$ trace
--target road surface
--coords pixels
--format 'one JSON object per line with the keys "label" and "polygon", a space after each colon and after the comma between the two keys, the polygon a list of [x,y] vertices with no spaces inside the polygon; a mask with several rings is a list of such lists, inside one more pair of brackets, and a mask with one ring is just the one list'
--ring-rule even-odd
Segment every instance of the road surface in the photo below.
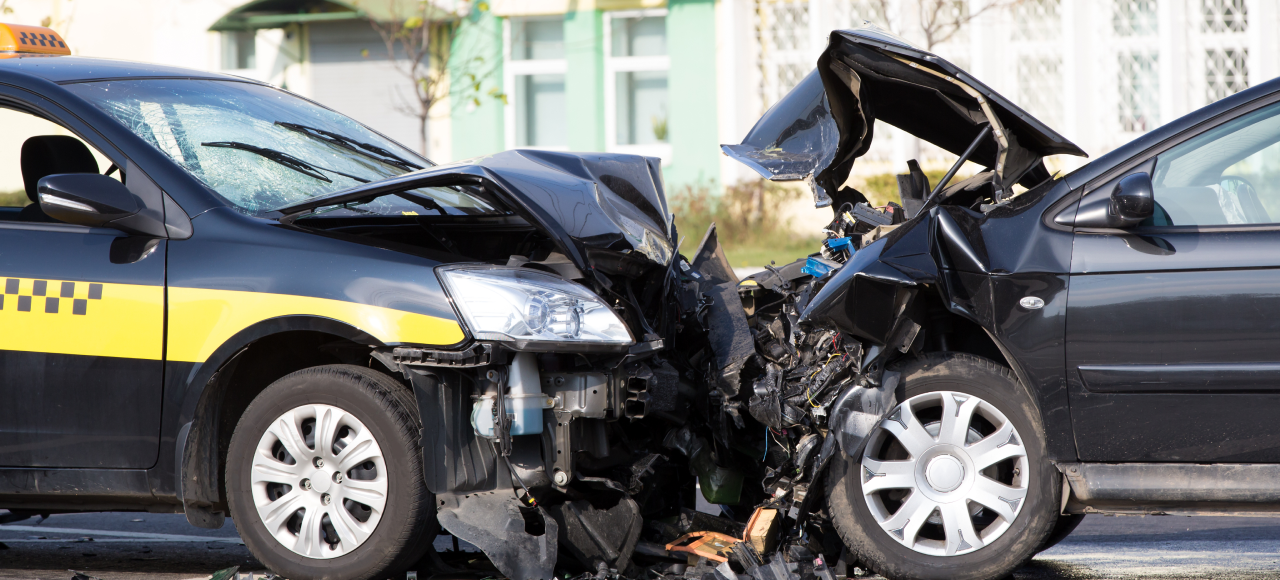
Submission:
{"label": "road surface", "polygon": [[[182,515],[111,513],[107,514],[60,514],[0,526],[0,580],[71,580],[74,571],[103,580],[171,580],[206,579],[216,571],[238,565],[242,571],[264,571],[241,543],[231,522],[219,530],[205,530],[189,526]],[[1090,517],[1065,542],[1041,555],[1014,575],[1015,580],[1098,579],[1280,579],[1280,518]],[[451,539],[443,536],[436,543],[440,550],[451,549]]]}

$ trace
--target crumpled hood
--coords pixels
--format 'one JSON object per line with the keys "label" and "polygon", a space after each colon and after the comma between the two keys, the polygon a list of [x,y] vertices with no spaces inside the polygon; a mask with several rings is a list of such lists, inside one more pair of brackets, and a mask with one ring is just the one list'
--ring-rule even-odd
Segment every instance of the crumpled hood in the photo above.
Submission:
{"label": "crumpled hood", "polygon": [[855,160],[867,152],[873,140],[874,121],[878,119],[959,156],[988,124],[995,124],[994,139],[982,143],[969,160],[995,170],[998,179],[1007,184],[1017,182],[1029,187],[1050,177],[1041,158],[1055,154],[1085,155],[1083,150],[953,64],[874,27],[832,32],[814,71],[762,116],[740,145],[722,145],[723,152],[773,181],[809,181],[818,207],[828,206],[847,178]]}
{"label": "crumpled hood", "polygon": [[[457,163],[450,166],[474,166],[482,169],[509,196],[527,208],[541,214],[540,221],[553,220],[583,253],[590,264],[595,256],[623,255],[666,267],[675,253],[671,238],[671,216],[663,190],[659,159],[627,154],[553,152],[537,150],[513,150]],[[427,171],[441,170],[442,166]]]}
{"label": "crumpled hood", "polygon": [[671,215],[663,191],[659,159],[634,155],[598,153],[568,153],[533,150],[511,150],[487,156],[440,165],[361,185],[279,210],[285,222],[317,208],[423,187],[442,186],[483,187],[555,241],[565,256],[584,272],[596,268],[608,273],[635,275],[652,265],[668,266],[674,256]]}

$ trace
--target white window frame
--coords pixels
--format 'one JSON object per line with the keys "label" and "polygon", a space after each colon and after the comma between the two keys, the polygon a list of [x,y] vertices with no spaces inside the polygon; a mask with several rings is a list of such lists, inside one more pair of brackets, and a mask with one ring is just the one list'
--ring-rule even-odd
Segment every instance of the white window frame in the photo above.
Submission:
{"label": "white window frame", "polygon": [[557,151],[567,151],[569,146],[541,147],[517,145],[516,108],[524,103],[517,103],[516,77],[540,74],[558,74],[565,75],[567,84],[567,59],[513,60],[512,55],[512,22],[513,18],[523,21],[534,20],[553,20],[563,22],[563,15],[542,17],[509,17],[503,19],[503,85],[508,98],[504,110],[504,138],[506,149],[537,149]]}
{"label": "white window frame", "polygon": [[605,144],[607,152],[636,154],[660,158],[666,162],[670,161],[672,153],[670,126],[670,110],[668,110],[668,142],[643,145],[617,144],[617,72],[628,72],[666,71],[668,75],[668,108],[672,103],[670,88],[670,55],[639,57],[613,57],[612,52],[612,22],[614,18],[668,17],[668,10],[664,9],[610,11],[604,12],[603,33],[604,61],[603,74],[604,90]]}

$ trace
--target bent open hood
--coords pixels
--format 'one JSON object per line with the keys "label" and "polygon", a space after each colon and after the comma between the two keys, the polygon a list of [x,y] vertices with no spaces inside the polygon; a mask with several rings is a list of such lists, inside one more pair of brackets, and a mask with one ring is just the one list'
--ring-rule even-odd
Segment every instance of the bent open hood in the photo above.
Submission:
{"label": "bent open hood", "polygon": [[969,160],[994,170],[999,183],[1020,183],[1029,187],[1049,177],[1041,158],[1055,154],[1087,155],[1080,148],[958,67],[874,26],[831,33],[828,46],[817,60],[817,68],[763,115],[740,145],[722,145],[723,152],[773,181],[809,181],[818,207],[828,206],[849,175],[855,159],[866,153],[873,140],[874,120],[881,120],[959,156],[987,125],[993,125],[993,138],[981,144]]}
{"label": "bent open hood", "polygon": [[637,272],[651,265],[667,266],[675,254],[671,236],[671,214],[664,195],[658,159],[634,155],[601,153],[568,153],[521,149],[440,165],[343,190],[278,210],[285,223],[316,209],[423,187],[442,186],[482,186],[558,243],[559,249],[580,270],[600,268],[608,272]]}

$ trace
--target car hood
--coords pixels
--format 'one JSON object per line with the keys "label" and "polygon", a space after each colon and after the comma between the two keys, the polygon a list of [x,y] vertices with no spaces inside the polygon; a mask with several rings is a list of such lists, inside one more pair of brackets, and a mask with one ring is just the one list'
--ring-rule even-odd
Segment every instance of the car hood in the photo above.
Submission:
{"label": "car hood", "polygon": [[1001,183],[1020,183],[1029,187],[1049,177],[1041,158],[1054,154],[1087,155],[1080,148],[955,65],[874,26],[832,32],[814,71],[764,114],[740,145],[721,145],[724,153],[752,168],[763,177],[776,181],[807,181],[813,189],[817,207],[828,206],[848,177],[855,160],[867,152],[873,140],[874,120],[880,120],[959,156],[987,125],[995,124],[994,139],[982,143],[969,159],[994,170]]}
{"label": "car hood", "polygon": [[582,271],[599,270],[610,274],[637,275],[652,266],[668,266],[674,256],[671,215],[663,191],[659,159],[634,155],[599,153],[569,153],[521,149],[436,166],[344,190],[279,210],[286,223],[314,209],[421,187],[438,186],[480,187],[499,198],[511,209],[555,240],[561,252]]}

